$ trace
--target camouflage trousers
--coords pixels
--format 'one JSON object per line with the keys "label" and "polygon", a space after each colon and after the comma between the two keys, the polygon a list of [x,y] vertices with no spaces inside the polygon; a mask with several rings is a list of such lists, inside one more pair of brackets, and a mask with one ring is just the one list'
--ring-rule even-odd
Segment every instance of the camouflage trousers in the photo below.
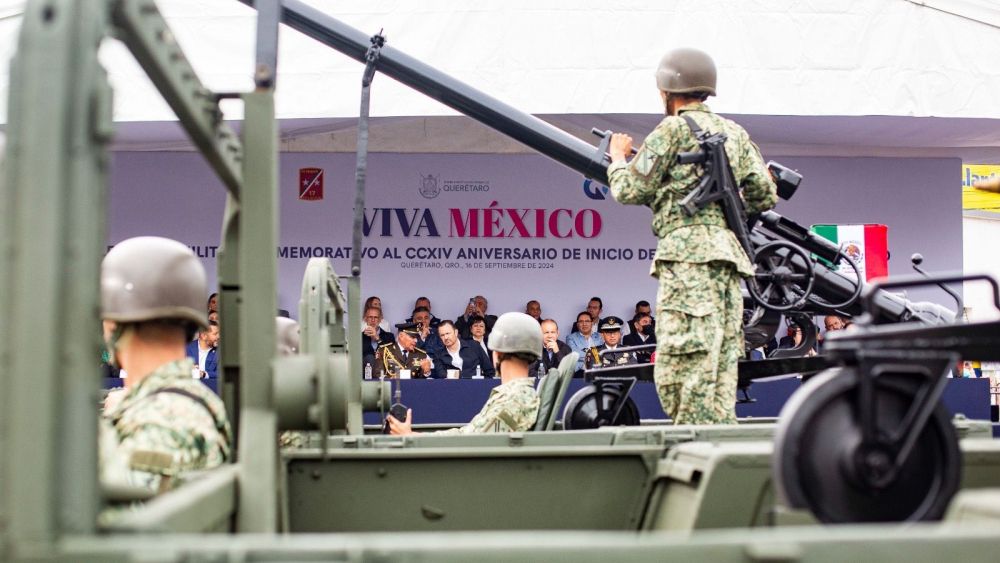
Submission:
{"label": "camouflage trousers", "polygon": [[658,394],[664,410],[676,424],[736,424],[734,407],[736,398],[738,360],[743,351],[742,318],[742,297],[739,284],[740,278],[733,265],[726,262],[695,263],[656,261],[652,271],[659,281],[656,315],[657,353],[654,374]]}

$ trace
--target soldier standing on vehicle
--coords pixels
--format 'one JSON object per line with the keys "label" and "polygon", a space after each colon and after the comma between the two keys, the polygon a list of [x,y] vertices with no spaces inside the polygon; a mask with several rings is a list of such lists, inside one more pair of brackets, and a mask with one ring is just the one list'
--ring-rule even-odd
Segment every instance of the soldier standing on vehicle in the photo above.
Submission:
{"label": "soldier standing on vehicle", "polygon": [[149,489],[157,493],[176,487],[185,472],[218,466],[228,459],[230,452],[230,427],[223,403],[207,386],[192,377],[193,363],[184,349],[196,331],[208,326],[204,300],[207,280],[202,265],[187,246],[173,240],[157,237],[138,237],[121,242],[108,252],[102,264],[101,287],[103,318],[115,323],[107,344],[112,361],[128,374],[121,395],[103,414],[100,428],[101,474],[105,482]]}
{"label": "soldier standing on vehicle", "polygon": [[662,407],[676,424],[715,424],[736,422],[734,410],[737,381],[737,360],[743,354],[742,301],[738,279],[752,275],[752,265],[733,233],[728,228],[720,205],[714,202],[690,217],[676,203],[690,192],[705,171],[700,164],[677,164],[678,153],[700,150],[694,133],[685,118],[693,120],[703,131],[726,134],[725,149],[748,213],[758,213],[774,206],[777,191],[758,149],[741,126],[712,112],[704,101],[716,92],[716,68],[711,58],[700,50],[685,48],[671,51],[662,58],[655,76],[667,116],[647,137],[631,161],[625,161],[632,148],[632,138],[622,133],[613,135],[609,147],[612,162],[608,169],[611,193],[619,203],[649,206],[653,212],[652,229],[659,241],[650,273],[659,280],[656,316],[657,353],[654,374]]}

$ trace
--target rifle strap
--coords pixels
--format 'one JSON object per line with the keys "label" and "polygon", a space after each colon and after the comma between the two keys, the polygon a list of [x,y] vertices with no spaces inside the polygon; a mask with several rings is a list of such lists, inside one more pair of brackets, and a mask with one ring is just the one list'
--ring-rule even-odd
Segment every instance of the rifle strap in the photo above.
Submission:
{"label": "rifle strap", "polygon": [[679,116],[688,124],[688,125],[695,137],[700,141],[704,133],[702,129],[693,118],[688,113],[684,113]]}

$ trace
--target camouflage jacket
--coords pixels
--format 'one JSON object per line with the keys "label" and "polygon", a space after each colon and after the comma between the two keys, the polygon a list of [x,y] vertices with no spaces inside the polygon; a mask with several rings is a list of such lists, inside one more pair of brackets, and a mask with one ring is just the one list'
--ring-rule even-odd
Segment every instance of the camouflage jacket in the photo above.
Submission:
{"label": "camouflage jacket", "polygon": [[185,472],[218,466],[229,458],[231,431],[223,403],[208,387],[191,377],[193,362],[188,358],[162,365],[128,390],[120,402],[103,415],[100,428],[100,456],[102,477],[107,481],[147,488],[160,492],[176,487]]}
{"label": "camouflage jacket", "polygon": [[537,418],[539,407],[539,398],[534,388],[534,379],[525,377],[516,379],[500,385],[493,389],[488,400],[481,411],[466,425],[436,433],[440,434],[469,434],[498,432],[521,432],[531,430]]}
{"label": "camouflage jacket", "polygon": [[[677,165],[676,160],[678,153],[698,150],[698,144],[688,124],[679,116],[668,116],[650,133],[631,161],[613,163],[607,168],[612,196],[621,203],[649,206],[653,212],[652,231],[659,239],[655,260],[701,263],[723,261],[732,263],[743,277],[752,275],[750,262],[732,232],[727,228],[721,207],[714,202],[692,217],[688,217],[677,204],[696,185],[702,174],[702,166],[697,164]],[[689,112],[697,124],[707,132],[724,132],[727,137],[725,147],[736,182],[740,186],[748,213],[757,213],[773,207],[777,198],[775,185],[758,150],[744,129],[734,122],[716,115],[704,103],[691,103],[680,108],[679,113]]]}

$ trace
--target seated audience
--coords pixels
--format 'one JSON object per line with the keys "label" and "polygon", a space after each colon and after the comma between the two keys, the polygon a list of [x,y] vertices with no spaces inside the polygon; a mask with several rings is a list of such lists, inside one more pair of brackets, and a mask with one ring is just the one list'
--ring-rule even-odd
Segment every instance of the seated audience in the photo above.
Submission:
{"label": "seated audience", "polygon": [[480,316],[476,316],[471,319],[470,330],[470,339],[481,347],[488,356],[492,355],[490,350],[486,339],[487,327],[486,321]]}
{"label": "seated audience", "polygon": [[449,370],[459,370],[461,379],[469,379],[476,375],[476,369],[478,366],[481,376],[491,378],[495,376],[495,370],[491,360],[482,347],[474,341],[460,339],[453,321],[445,320],[438,325],[437,333],[443,345],[433,358],[434,378],[446,378]]}
{"label": "seated audience", "polygon": [[199,378],[216,378],[218,368],[217,347],[220,337],[218,322],[209,321],[208,329],[201,329],[197,334],[197,338],[186,345],[186,355],[192,359],[199,371]]}
{"label": "seated audience", "polygon": [[540,302],[536,300],[531,300],[526,303],[525,313],[535,319],[541,323],[542,322],[541,313],[541,309]]}
{"label": "seated audience", "polygon": [[[794,348],[800,345],[803,339],[803,332],[801,327],[793,323],[789,323],[787,330],[787,336],[780,338],[778,349]],[[806,355],[811,356],[816,355],[816,350],[813,348],[807,351]]]}
{"label": "seated audience", "polygon": [[425,307],[417,307],[412,314],[412,322],[416,324],[418,329],[418,336],[416,346],[427,354],[432,360],[445,347],[438,335],[437,331],[431,325],[431,315],[429,310]]}
{"label": "seated audience", "polygon": [[[656,339],[653,329],[651,316],[647,313],[637,313],[632,322],[632,332],[625,336],[622,341],[623,346],[627,347],[654,344],[656,343]],[[652,351],[652,350],[636,352],[636,357],[639,363],[649,363]]]}
{"label": "seated audience", "polygon": [[425,378],[432,375],[432,367],[430,359],[424,351],[416,347],[417,340],[419,333],[416,323],[401,323],[396,325],[398,332],[396,341],[378,347],[373,368],[373,377],[400,378],[402,370],[408,370],[410,378]]}
{"label": "seated audience", "polygon": [[394,340],[392,334],[386,331],[381,328],[382,318],[382,312],[380,308],[372,307],[368,307],[364,313],[364,324],[362,340],[363,359],[363,363],[373,363],[375,355],[380,345],[385,344],[391,344]]}
{"label": "seated audience", "polygon": [[546,374],[550,369],[558,367],[563,358],[569,355],[572,351],[566,343],[558,339],[559,335],[559,331],[557,323],[551,319],[545,319],[540,324],[542,332],[542,342],[543,348],[541,357],[539,361],[532,365],[530,372],[530,377],[536,377]]}
{"label": "seated audience", "polygon": [[[593,321],[593,326],[596,328],[600,323],[601,318],[600,316],[603,310],[603,300],[599,297],[595,296],[590,299],[586,309]],[[574,323],[570,333],[580,332],[578,324]]]}
{"label": "seated audience", "polygon": [[605,367],[634,364],[638,362],[634,352],[614,352],[618,348],[621,340],[621,332],[624,325],[623,321],[615,316],[609,316],[602,319],[599,329],[603,343],[588,350],[585,359],[585,368]]}
{"label": "seated audience", "polygon": [[[415,299],[414,310],[415,311],[422,308],[426,308],[430,318],[429,327],[432,331],[436,331],[437,326],[438,326],[442,320],[433,315],[429,298],[422,296]],[[405,321],[408,322],[418,322],[412,316]]]}
{"label": "seated audience", "polygon": [[579,357],[577,363],[577,377],[582,377],[583,373],[585,357],[588,349],[598,346],[603,344],[603,339],[599,334],[595,327],[594,320],[589,311],[583,311],[577,315],[576,325],[580,330],[569,335],[566,342],[572,351],[578,353]]}
{"label": "seated audience", "polygon": [[836,315],[828,315],[824,317],[824,323],[826,331],[829,332],[844,330],[848,326],[847,319]]}
{"label": "seated audience", "polygon": [[485,334],[488,335],[497,319],[496,316],[487,314],[488,302],[482,295],[477,295],[469,302],[463,315],[456,319],[455,324],[461,337],[467,339],[471,338],[471,319],[474,317],[481,317],[485,322]]}
{"label": "seated audience", "polygon": [[[633,318],[628,327],[630,334],[636,331],[635,322],[639,317],[641,315],[645,315],[649,316],[650,320],[649,330],[648,330],[647,334],[655,334],[655,319],[652,313],[650,303],[645,300],[641,300],[636,303]],[[628,345],[623,342],[623,345]]]}
{"label": "seated audience", "polygon": [[[364,306],[361,310],[366,310],[372,307],[378,308],[382,312],[382,302],[378,296],[371,296],[366,299]],[[384,313],[381,314],[383,318],[379,325],[382,330],[387,333],[391,332],[389,326],[388,321],[384,317]]]}
{"label": "seated audience", "polygon": [[[466,434],[496,432],[523,432],[532,429],[538,414],[539,398],[534,388],[534,381],[528,375],[530,365],[537,362],[541,352],[541,330],[536,320],[522,313],[503,314],[497,321],[490,337],[490,346],[493,350],[493,361],[502,384],[493,389],[483,409],[467,424],[461,427],[439,432],[445,434]],[[387,417],[391,433],[395,435],[412,434],[412,409],[407,411],[405,421],[398,420],[391,415]]]}

